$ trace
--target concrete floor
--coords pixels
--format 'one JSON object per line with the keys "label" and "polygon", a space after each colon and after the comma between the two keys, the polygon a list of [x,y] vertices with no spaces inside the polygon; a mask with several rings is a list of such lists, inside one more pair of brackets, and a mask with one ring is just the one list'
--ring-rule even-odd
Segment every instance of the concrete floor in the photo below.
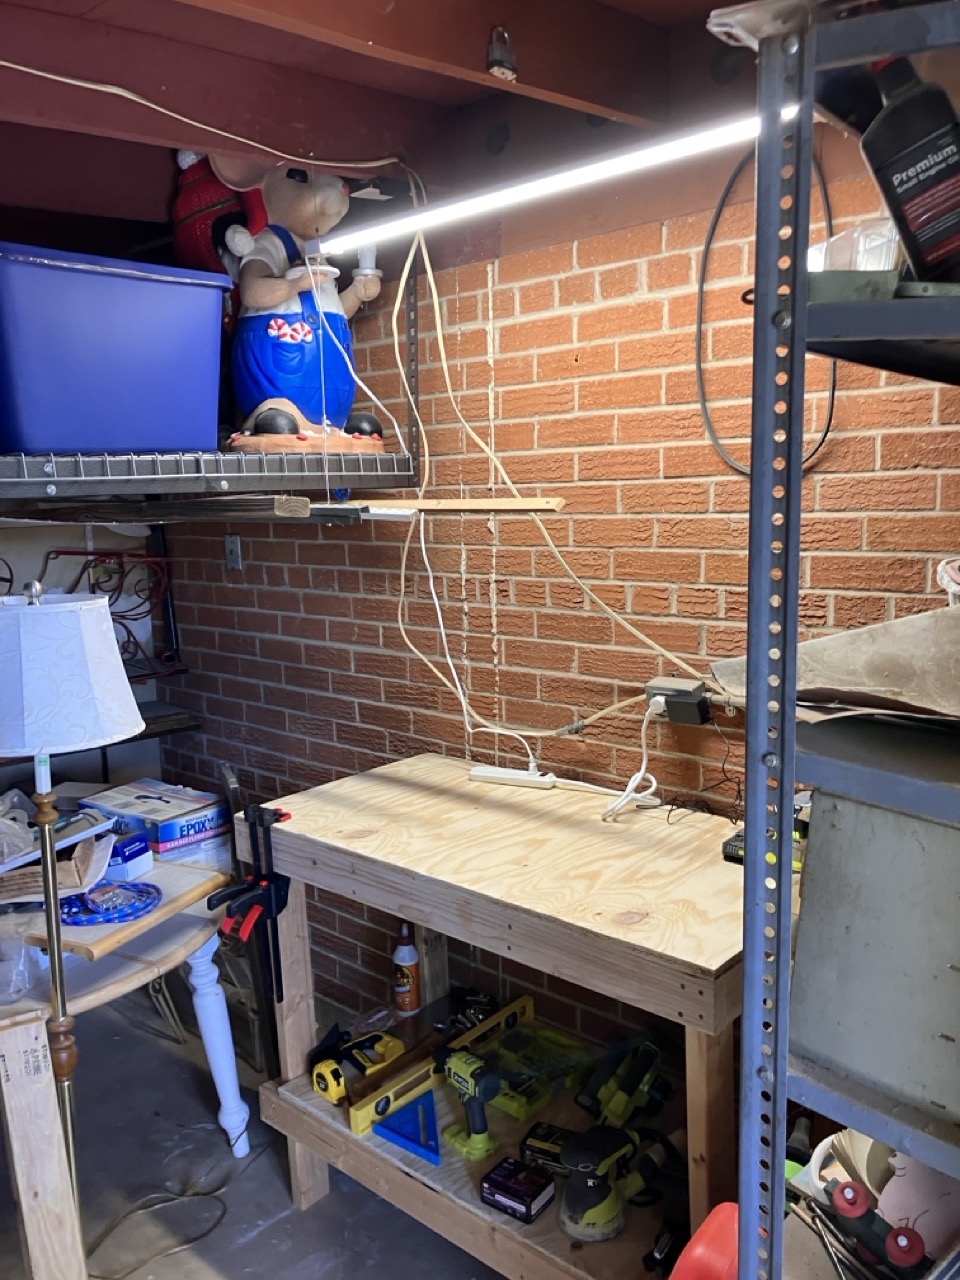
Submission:
{"label": "concrete floor", "polygon": [[[78,1139],[84,1236],[89,1244],[136,1202],[151,1193],[222,1189],[219,1201],[209,1197],[187,1200],[129,1218],[88,1260],[91,1276],[115,1280],[237,1280],[249,1276],[272,1280],[353,1280],[355,1276],[386,1277],[420,1274],[443,1280],[498,1280],[497,1274],[342,1175],[333,1172],[331,1195],[301,1214],[290,1205],[283,1140],[258,1120],[255,1091],[259,1079],[241,1063],[241,1083],[251,1110],[251,1156],[242,1161],[231,1158],[223,1132],[215,1122],[216,1098],[199,1042],[192,1037],[185,1048],[147,1032],[145,1026],[163,1029],[143,991],[78,1019],[80,1063],[77,1075]],[[0,1152],[0,1275],[6,1280],[26,1280],[6,1166],[4,1151]],[[209,1235],[168,1258],[154,1256],[214,1226]]]}

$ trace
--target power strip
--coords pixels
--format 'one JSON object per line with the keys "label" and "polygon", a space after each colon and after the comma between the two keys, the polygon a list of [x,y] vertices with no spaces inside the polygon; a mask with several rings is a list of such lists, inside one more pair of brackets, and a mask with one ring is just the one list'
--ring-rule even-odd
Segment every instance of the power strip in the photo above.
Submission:
{"label": "power strip", "polygon": [[473,766],[470,771],[470,780],[539,789],[549,789],[555,786],[557,780],[554,774],[531,773],[527,770],[478,764]]}

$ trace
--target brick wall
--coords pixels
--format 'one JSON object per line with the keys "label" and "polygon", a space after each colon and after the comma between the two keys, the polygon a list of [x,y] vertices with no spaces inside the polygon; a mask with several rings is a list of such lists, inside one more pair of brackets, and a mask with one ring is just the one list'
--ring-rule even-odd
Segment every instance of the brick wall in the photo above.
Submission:
{"label": "brick wall", "polygon": [[[439,275],[453,380],[464,415],[496,450],[522,491],[562,496],[568,505],[545,523],[575,570],[614,608],[703,672],[712,659],[743,652],[745,646],[747,483],[724,466],[704,437],[693,372],[695,279],[708,211],[452,268]],[[378,524],[350,530],[240,525],[246,568],[228,573],[223,562],[223,525],[171,526],[170,538],[184,653],[192,671],[170,695],[203,715],[204,732],[168,743],[167,772],[182,780],[212,782],[218,757],[236,761],[249,794],[269,798],[425,750],[464,754],[464,733],[456,700],[404,646],[396,621],[403,526]],[[805,484],[802,617],[805,635],[871,623],[940,605],[932,574],[937,559],[960,546],[960,391],[841,364],[834,428]],[[674,669],[581,599],[526,516],[431,516],[427,536],[454,658],[477,710],[511,724],[554,728],[641,690],[646,678]],[[718,428],[736,457],[748,456],[751,314],[739,295],[750,284],[752,207],[734,203],[721,224],[707,294],[707,384]],[[352,1008],[368,1008],[386,999],[393,920],[341,901],[315,901],[310,908],[316,968],[326,994]],[[728,809],[736,801],[740,725],[720,714],[717,728],[657,727],[653,768],[666,793]],[[423,414],[429,434],[436,494],[490,494],[491,464],[467,439],[444,397],[432,311],[421,313]],[[619,786],[640,765],[638,714],[602,720],[581,737],[538,739],[534,749],[545,766],[593,781]],[[593,1031],[630,1016],[614,1005],[582,1004],[577,989],[453,943],[455,978],[478,977],[504,992],[533,985],[554,1016]],[[396,405],[399,388],[389,333],[390,291],[356,323],[359,368],[382,397]],[[435,663],[442,652],[422,561],[414,547],[407,576],[409,632]],[[832,195],[838,228],[879,207],[873,185],[860,178],[836,183]],[[809,360],[810,425],[823,423],[828,365]],[[477,758],[516,761],[516,748],[481,736],[471,750]]]}

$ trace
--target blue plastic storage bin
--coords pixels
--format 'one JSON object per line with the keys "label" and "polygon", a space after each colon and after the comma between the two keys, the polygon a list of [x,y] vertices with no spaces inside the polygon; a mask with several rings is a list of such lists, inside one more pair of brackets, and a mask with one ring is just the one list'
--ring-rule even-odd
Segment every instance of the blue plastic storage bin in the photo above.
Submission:
{"label": "blue plastic storage bin", "polygon": [[229,277],[0,242],[0,453],[79,453],[216,450],[222,295],[232,286]]}

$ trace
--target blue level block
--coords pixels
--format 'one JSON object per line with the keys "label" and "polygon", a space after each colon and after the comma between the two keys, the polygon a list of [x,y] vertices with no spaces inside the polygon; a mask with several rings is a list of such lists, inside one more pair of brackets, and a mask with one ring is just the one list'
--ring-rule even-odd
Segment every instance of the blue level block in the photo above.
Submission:
{"label": "blue level block", "polygon": [[411,1102],[391,1113],[382,1120],[374,1123],[373,1128],[375,1133],[405,1150],[436,1165],[440,1165],[442,1161],[439,1134],[436,1116],[434,1092],[432,1088]]}

